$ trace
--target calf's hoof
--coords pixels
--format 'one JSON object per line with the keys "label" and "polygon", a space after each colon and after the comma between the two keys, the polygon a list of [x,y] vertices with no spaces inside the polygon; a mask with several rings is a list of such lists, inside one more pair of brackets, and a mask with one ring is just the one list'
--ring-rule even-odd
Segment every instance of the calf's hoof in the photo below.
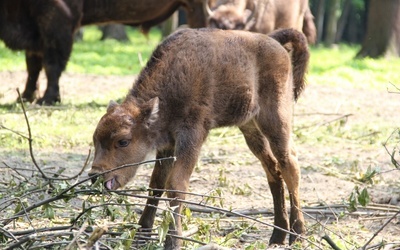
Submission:
{"label": "calf's hoof", "polygon": [[284,232],[276,228],[274,228],[272,235],[269,242],[269,245],[284,245],[285,240],[286,236],[286,232]]}
{"label": "calf's hoof", "polygon": [[[305,229],[304,222],[300,220],[297,220],[292,227],[292,229],[291,231],[299,235],[303,235],[304,234],[306,230]],[[301,242],[302,240],[299,236],[291,234],[290,233],[289,240],[289,244],[291,245],[296,242]]]}

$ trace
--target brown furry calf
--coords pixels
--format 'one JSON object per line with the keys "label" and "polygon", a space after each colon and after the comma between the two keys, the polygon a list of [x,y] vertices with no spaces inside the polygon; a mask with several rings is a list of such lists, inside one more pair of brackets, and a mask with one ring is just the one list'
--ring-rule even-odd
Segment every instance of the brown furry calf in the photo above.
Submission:
{"label": "brown furry calf", "polygon": [[[176,156],[176,161],[165,161],[156,163],[151,177],[150,188],[187,191],[191,174],[198,159],[201,147],[211,129],[224,126],[238,126],[243,134],[250,149],[260,161],[266,173],[274,200],[275,226],[300,234],[304,233],[304,220],[300,208],[299,190],[300,172],[291,139],[291,126],[293,102],[300,94],[304,86],[304,79],[309,57],[306,39],[303,34],[292,29],[282,30],[267,35],[238,31],[227,31],[207,29],[193,30],[188,29],[174,33],[161,43],[155,51],[122,104],[110,103],[107,112],[101,119],[94,133],[95,156],[90,175],[115,168],[123,164],[141,162],[149,152],[157,151],[157,158]],[[136,168],[126,168],[104,174],[106,188],[113,190],[123,186],[135,175]],[[146,202],[152,205],[145,208],[139,223],[143,228],[152,228],[158,200],[150,199]],[[274,227],[270,243],[284,244],[286,233]],[[290,225],[285,205],[284,184],[286,182],[291,202]],[[181,245],[181,241],[173,237],[168,237],[165,244],[166,249],[176,249]],[[181,235],[181,221],[179,216],[175,216],[176,225],[170,225],[170,233]],[[167,192],[167,196],[171,198],[185,199],[185,194],[181,192]],[[170,201],[170,207],[176,207],[175,212],[180,214],[182,205],[178,200]],[[290,243],[297,239],[296,235],[290,235]],[[151,195],[161,196],[163,192],[157,191]],[[292,58],[286,50],[291,50]]]}

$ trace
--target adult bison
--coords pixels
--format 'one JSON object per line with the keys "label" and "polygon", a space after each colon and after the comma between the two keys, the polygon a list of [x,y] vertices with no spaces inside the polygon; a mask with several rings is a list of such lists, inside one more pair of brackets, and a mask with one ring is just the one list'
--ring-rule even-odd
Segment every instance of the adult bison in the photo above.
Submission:
{"label": "adult bison", "polygon": [[151,27],[165,20],[176,10],[181,6],[185,7],[188,14],[188,22],[191,27],[205,27],[205,22],[203,8],[203,2],[199,0],[33,0],[0,0],[0,39],[4,41],[7,47],[13,50],[25,50],[28,77],[25,90],[22,96],[26,101],[34,101],[37,88],[37,82],[40,71],[44,68],[48,82],[44,96],[37,101],[38,104],[52,104],[60,101],[59,79],[68,61],[72,48],[74,31],[82,25],[116,22],[136,26],[141,26],[145,33]]}
{"label": "adult bison", "polygon": [[[95,154],[90,175],[104,174],[104,185],[107,189],[114,190],[124,186],[136,173],[136,167],[115,169],[120,165],[142,162],[148,153],[156,151],[157,159],[174,156],[177,160],[157,161],[151,177],[150,187],[157,190],[149,194],[155,199],[149,198],[139,222],[143,230],[152,228],[156,213],[159,197],[163,194],[162,189],[168,189],[167,196],[171,198],[170,207],[174,209],[175,224],[170,224],[170,235],[180,235],[182,229],[180,215],[182,207],[180,200],[185,199],[185,193],[188,189],[190,177],[198,159],[201,147],[211,129],[226,126],[238,126],[245,138],[249,148],[260,161],[265,171],[274,201],[275,226],[269,244],[284,244],[287,231],[294,232],[290,235],[289,243],[293,243],[299,235],[305,232],[303,215],[300,210],[299,188],[300,172],[291,135],[293,101],[297,99],[305,86],[304,78],[309,58],[307,42],[303,34],[293,29],[280,30],[267,35],[242,31],[227,31],[216,29],[184,29],[173,34],[163,41],[156,49],[131,90],[121,105],[111,101],[106,113],[101,119],[93,135]],[[178,249],[181,243],[179,238],[168,236],[165,245],[165,249]],[[289,221],[285,204],[285,182],[288,189],[291,205]]]}
{"label": "adult bison", "polygon": [[316,39],[316,29],[310,9],[309,10],[308,0],[205,0],[205,11],[208,15],[207,26],[216,28],[232,30],[244,30],[266,34],[274,30],[281,28],[294,28],[298,30],[302,30],[306,36],[309,43],[314,43]]}

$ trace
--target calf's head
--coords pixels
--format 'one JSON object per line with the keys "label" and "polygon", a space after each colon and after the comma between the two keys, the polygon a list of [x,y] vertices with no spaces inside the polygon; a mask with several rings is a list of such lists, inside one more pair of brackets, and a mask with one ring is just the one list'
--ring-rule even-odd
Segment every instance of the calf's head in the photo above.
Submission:
{"label": "calf's head", "polygon": [[[154,150],[154,141],[153,139],[155,134],[152,130],[152,126],[156,121],[158,117],[158,98],[153,98],[152,100],[138,105],[133,102],[126,102],[120,105],[114,102],[110,102],[106,113],[99,122],[93,136],[93,141],[95,149],[95,153],[92,168],[88,174],[91,176],[114,169],[122,165],[136,163],[143,161],[146,157],[146,155]],[[132,166],[104,173],[104,186],[110,190],[114,190],[127,184],[134,176],[138,166]]]}

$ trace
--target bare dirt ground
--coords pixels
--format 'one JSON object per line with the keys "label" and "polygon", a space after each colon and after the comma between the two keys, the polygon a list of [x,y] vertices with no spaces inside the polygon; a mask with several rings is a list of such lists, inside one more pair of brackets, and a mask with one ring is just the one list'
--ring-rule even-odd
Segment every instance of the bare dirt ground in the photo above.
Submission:
{"label": "bare dirt ground", "polygon": [[[300,165],[302,169],[301,191],[302,203],[309,213],[306,217],[309,236],[319,239],[326,234],[333,236],[343,249],[354,249],[357,244],[363,246],[391,216],[384,216],[391,209],[400,210],[400,171],[394,169],[389,156],[382,145],[383,140],[370,143],[376,138],[388,138],[391,132],[400,126],[399,112],[400,102],[400,95],[388,93],[385,89],[379,90],[347,88],[310,84],[295,106],[294,129]],[[272,212],[272,199],[264,172],[255,157],[250,153],[238,131],[225,129],[221,129],[217,134],[213,134],[204,146],[201,158],[191,179],[190,191],[203,194],[209,194],[218,189],[222,190],[224,208],[235,210],[264,209]],[[64,73],[61,80],[62,98],[67,101],[78,95],[88,95],[88,99],[92,99],[116,88],[129,89],[135,77],[93,76]],[[18,85],[22,91],[26,72],[1,72],[0,77],[2,83],[0,87],[0,104],[8,103],[17,97],[14,90]],[[362,187],[367,187],[374,206],[359,213],[350,214],[338,205],[345,204],[356,185]],[[400,247],[400,220],[398,216],[376,236],[373,245],[381,241],[394,242]],[[368,185],[355,180],[364,173],[368,167],[380,169],[380,174],[374,178],[374,185]],[[151,168],[145,165],[139,171],[132,186],[147,186]],[[261,225],[254,225],[260,229],[257,234],[247,234],[248,239],[267,241],[272,230]],[[52,154],[43,155],[51,162],[66,162],[67,158],[62,151],[58,150]],[[10,162],[28,159],[16,159],[12,155],[0,155],[1,161]],[[82,156],[75,161],[83,161],[88,150],[79,148],[75,153]],[[343,211],[344,216],[328,214],[332,210]],[[326,210],[312,211],[318,206],[329,206]],[[68,162],[72,166],[81,166],[80,162]],[[380,210],[376,210],[376,204],[384,205]],[[272,223],[271,216],[264,220]],[[127,91],[122,91],[121,98],[125,95]],[[40,82],[45,83],[43,75]],[[50,155],[57,156],[53,160]],[[395,145],[391,144],[389,150]]]}

